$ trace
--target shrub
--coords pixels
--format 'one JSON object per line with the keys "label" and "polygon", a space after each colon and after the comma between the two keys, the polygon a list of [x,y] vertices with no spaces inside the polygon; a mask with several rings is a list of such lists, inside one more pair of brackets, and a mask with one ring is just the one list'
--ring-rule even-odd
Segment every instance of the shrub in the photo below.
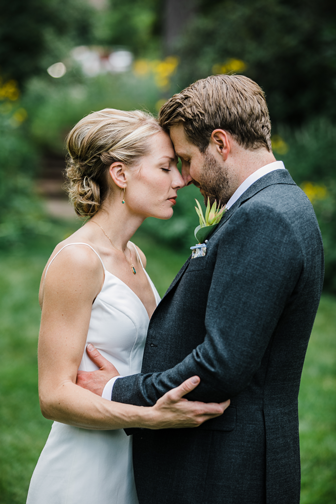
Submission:
{"label": "shrub", "polygon": [[121,74],[102,74],[95,77],[87,78],[82,77],[79,72],[73,70],[60,79],[53,79],[48,76],[31,80],[24,97],[24,104],[31,118],[30,129],[33,141],[39,149],[59,154],[65,153],[65,137],[72,127],[83,117],[91,112],[105,108],[114,108],[126,110],[139,109],[145,109],[155,113],[155,106],[160,97],[160,92],[151,76],[138,77],[132,72]]}
{"label": "shrub", "polygon": [[[322,234],[325,253],[325,290],[336,294],[336,229],[335,225],[336,213],[336,179],[335,164],[336,126],[325,119],[320,119],[311,122],[302,129],[294,131],[284,128],[280,132],[278,143],[285,153],[277,155],[276,146],[272,146],[278,158],[283,159],[285,165],[298,185],[306,192],[314,207]],[[281,144],[279,139],[283,139]]]}
{"label": "shrub", "polygon": [[43,208],[39,199],[35,192],[33,178],[37,171],[39,164],[39,158],[36,150],[26,137],[27,131],[20,124],[25,118],[26,111],[17,105],[6,103],[2,105],[0,113],[0,176],[1,180],[0,191],[1,206],[0,213],[0,246],[5,247],[19,242],[25,237],[44,233],[50,228],[44,216]]}

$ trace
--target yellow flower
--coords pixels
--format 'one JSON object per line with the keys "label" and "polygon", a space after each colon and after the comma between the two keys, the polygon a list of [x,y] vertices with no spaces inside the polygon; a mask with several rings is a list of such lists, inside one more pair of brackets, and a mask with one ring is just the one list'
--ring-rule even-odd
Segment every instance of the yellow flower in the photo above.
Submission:
{"label": "yellow flower", "polygon": [[314,184],[310,182],[303,182],[301,185],[302,190],[303,190],[311,202],[312,203],[316,202],[318,200],[323,200],[327,198],[328,196],[328,192],[326,186],[322,185]]}
{"label": "yellow flower", "polygon": [[233,58],[226,60],[226,62],[222,64],[215,64],[212,69],[213,73],[216,74],[230,74],[239,72],[243,72],[247,68],[247,64],[243,61],[238,59],[234,59]]}
{"label": "yellow flower", "polygon": [[161,88],[167,88],[170,82],[170,78],[175,72],[178,65],[178,58],[170,56],[165,59],[165,60],[157,62],[153,62],[153,66],[152,66],[155,79],[157,86]]}
{"label": "yellow flower", "polygon": [[0,80],[0,100],[4,99],[8,99],[12,101],[16,101],[19,97],[20,93],[19,92],[18,86],[15,80],[11,80],[3,83],[1,79]]}
{"label": "yellow flower", "polygon": [[28,116],[27,112],[24,108],[20,108],[13,114],[13,118],[19,123],[21,123],[26,120]]}
{"label": "yellow flower", "polygon": [[175,72],[179,62],[178,58],[173,56],[169,56],[164,60],[139,60],[134,63],[133,68],[134,73],[139,76],[144,76],[152,73],[154,77],[155,82],[158,87],[164,89],[168,89],[170,82],[170,78]]}
{"label": "yellow flower", "polygon": [[285,141],[278,135],[274,135],[271,140],[272,146],[273,151],[274,151],[279,154],[283,155],[287,153],[289,149],[289,148]]}
{"label": "yellow flower", "polygon": [[140,59],[140,60],[135,61],[133,65],[133,69],[134,73],[138,76],[144,76],[148,74],[151,70],[151,67],[148,61],[144,59]]}

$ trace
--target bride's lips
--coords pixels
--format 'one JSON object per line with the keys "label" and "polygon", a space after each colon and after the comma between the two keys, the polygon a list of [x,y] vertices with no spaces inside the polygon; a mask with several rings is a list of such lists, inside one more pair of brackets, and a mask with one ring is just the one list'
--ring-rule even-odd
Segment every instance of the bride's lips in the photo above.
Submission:
{"label": "bride's lips", "polygon": [[174,205],[176,204],[176,200],[177,196],[167,199]]}

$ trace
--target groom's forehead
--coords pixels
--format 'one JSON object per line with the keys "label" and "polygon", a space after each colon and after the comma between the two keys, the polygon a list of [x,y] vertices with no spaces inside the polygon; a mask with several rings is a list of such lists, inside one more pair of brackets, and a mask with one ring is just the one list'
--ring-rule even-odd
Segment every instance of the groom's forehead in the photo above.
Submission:
{"label": "groom's forehead", "polygon": [[179,124],[171,126],[169,133],[176,152],[177,152],[181,149],[188,149],[188,147],[192,145],[187,138],[185,132],[183,125],[180,122]]}
{"label": "groom's forehead", "polygon": [[196,155],[197,156],[200,152],[199,148],[188,139],[185,133],[183,126],[179,126],[179,127],[173,125],[170,129],[170,137],[172,141],[175,152],[177,156],[183,159],[190,159]]}

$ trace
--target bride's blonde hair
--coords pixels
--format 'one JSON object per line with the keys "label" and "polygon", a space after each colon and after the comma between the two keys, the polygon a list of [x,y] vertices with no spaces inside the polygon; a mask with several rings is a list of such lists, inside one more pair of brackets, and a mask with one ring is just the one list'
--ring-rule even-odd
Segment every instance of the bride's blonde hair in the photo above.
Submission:
{"label": "bride's blonde hair", "polygon": [[129,166],[134,164],[143,156],[149,153],[149,138],[162,130],[157,121],[151,114],[141,111],[122,111],[114,109],[103,109],[103,110],[92,113],[80,120],[70,132],[67,138],[67,148],[68,152],[66,172],[66,186],[70,198],[78,215],[92,217],[100,208],[108,192],[107,170],[113,162],[119,161]]}

